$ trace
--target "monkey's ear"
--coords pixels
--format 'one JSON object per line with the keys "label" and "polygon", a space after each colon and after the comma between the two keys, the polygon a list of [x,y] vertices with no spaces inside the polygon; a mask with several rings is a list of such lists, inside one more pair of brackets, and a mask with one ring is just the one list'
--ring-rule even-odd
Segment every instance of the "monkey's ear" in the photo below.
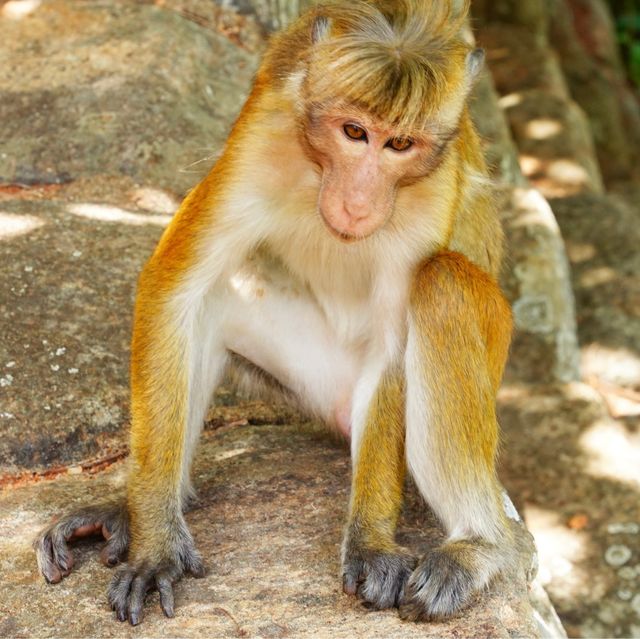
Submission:
{"label": "monkey's ear", "polygon": [[484,50],[480,48],[476,48],[467,55],[466,62],[467,72],[469,79],[473,82],[479,74],[483,67],[484,66],[485,54]]}
{"label": "monkey's ear", "polygon": [[314,21],[312,28],[312,41],[314,45],[327,39],[328,39],[331,29],[331,21],[328,17],[324,16],[317,16]]}

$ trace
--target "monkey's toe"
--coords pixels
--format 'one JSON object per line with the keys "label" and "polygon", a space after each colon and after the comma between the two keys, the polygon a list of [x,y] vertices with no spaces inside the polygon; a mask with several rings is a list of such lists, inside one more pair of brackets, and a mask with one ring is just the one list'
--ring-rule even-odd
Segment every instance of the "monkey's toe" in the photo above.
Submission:
{"label": "monkey's toe", "polygon": [[164,556],[145,555],[130,558],[129,563],[123,565],[118,568],[109,587],[108,594],[109,602],[119,621],[129,621],[131,625],[137,625],[142,621],[144,604],[147,593],[152,590],[157,590],[160,597],[160,605],[165,616],[174,617],[174,598],[173,585],[186,573],[199,577],[205,576],[205,567],[186,526],[168,554]]}
{"label": "monkey's toe", "polygon": [[348,594],[357,596],[369,607],[376,609],[384,609],[398,606],[404,595],[405,586],[414,567],[416,562],[415,558],[402,552],[392,553],[373,551],[364,551],[348,558],[345,562],[343,568],[343,591]]}
{"label": "monkey's toe", "polygon": [[410,621],[423,621],[443,619],[449,617],[469,604],[474,591],[474,576],[470,569],[457,561],[455,557],[450,554],[445,546],[429,553],[421,560],[407,582],[404,598],[399,610],[400,617]]}

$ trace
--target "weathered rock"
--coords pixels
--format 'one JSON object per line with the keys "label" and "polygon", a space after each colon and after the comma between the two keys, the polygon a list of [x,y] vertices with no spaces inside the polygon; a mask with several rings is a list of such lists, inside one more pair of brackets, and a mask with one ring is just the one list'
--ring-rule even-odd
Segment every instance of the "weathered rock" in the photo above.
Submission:
{"label": "weathered rock", "polygon": [[499,23],[486,23],[479,28],[477,34],[479,45],[487,50],[487,62],[492,74],[497,91],[502,96],[533,88],[544,90],[560,97],[569,98],[569,92],[557,58],[549,48],[545,35],[522,26]]}
{"label": "weathered rock", "polygon": [[519,163],[518,151],[515,145],[505,116],[499,105],[499,97],[493,85],[492,77],[486,69],[480,77],[474,88],[470,101],[472,117],[483,142],[483,150],[493,178],[503,189],[506,185],[523,187],[527,185],[527,181],[523,177]]}
{"label": "weathered rock", "polygon": [[142,4],[116,3],[74,3],[52,0],[19,20],[0,16],[2,35],[2,55],[14,63],[0,65],[0,119],[3,123],[2,152],[0,156],[0,181],[23,184],[54,184],[94,175],[127,175],[141,182],[152,182],[182,194],[204,174],[211,163],[212,150],[220,146],[247,92],[257,59],[224,36],[202,27],[173,11]]}
{"label": "weathered rock", "polygon": [[582,111],[571,98],[557,58],[546,42],[546,34],[527,30],[521,26],[500,23],[487,25],[479,32],[479,40],[488,50],[488,60],[514,139],[519,151],[521,168],[525,176],[547,197],[586,191],[603,192],[602,179],[589,122]]}
{"label": "weathered rock", "polygon": [[640,244],[640,192],[637,188],[612,196],[585,195],[554,200],[552,204],[565,239],[572,266],[573,286],[576,297],[579,335],[582,346],[582,370],[586,378],[595,377],[604,382],[640,390],[640,253],[637,248]]}
{"label": "weathered rock", "polygon": [[545,33],[549,15],[547,3],[543,0],[531,0],[527,2],[521,2],[517,0],[474,0],[472,7],[474,18],[482,24],[497,22],[503,22],[524,27],[530,32],[541,34]]}
{"label": "weathered rock", "polygon": [[479,42],[489,49],[489,59],[499,93],[505,95],[533,88],[553,93],[560,97],[571,96],[585,112],[589,120],[602,175],[609,181],[627,178],[637,170],[640,144],[640,105],[627,84],[621,66],[610,15],[603,0],[560,0],[551,3],[508,0],[493,2],[474,0],[472,9],[479,26]]}
{"label": "weathered rock", "polygon": [[551,209],[539,192],[530,188],[520,188],[509,191],[502,208],[502,220],[508,239],[508,250],[502,283],[506,294],[512,303],[516,329],[507,370],[507,378],[531,382],[569,381],[579,379],[578,360],[579,354],[576,333],[574,303],[567,260],[561,235]]}
{"label": "weathered rock", "polygon": [[[613,420],[599,393],[589,386],[574,383],[568,385],[532,386],[506,384],[499,395],[499,414],[503,428],[505,453],[500,470],[501,478],[517,504],[521,505],[525,520],[536,538],[540,561],[539,579],[549,593],[570,636],[591,637],[633,637],[637,616],[632,605],[632,598],[640,586],[640,573],[635,571],[640,555],[640,537],[635,530],[640,518],[638,456],[640,449],[636,430],[624,419]],[[630,571],[609,565],[607,561],[607,548],[620,544],[631,550]],[[619,592],[632,593],[627,599],[621,598]]]}
{"label": "weathered rock", "polygon": [[572,101],[538,89],[530,89],[518,92],[517,96],[507,97],[502,101],[520,154],[520,165],[528,180],[547,197],[560,196],[590,191],[600,194],[604,189],[589,123],[583,111]]}
{"label": "weathered rock", "polygon": [[175,203],[169,196],[163,212],[138,209],[132,200],[142,191],[120,181],[113,187],[129,189],[129,206],[96,204],[94,200],[0,201],[0,252],[2,291],[0,299],[0,323],[3,337],[0,347],[0,423],[3,435],[0,445],[0,474],[25,468],[37,469],[122,448],[128,415],[128,356],[135,282],[144,260],[151,253]]}
{"label": "weathered rock", "polygon": [[612,20],[605,2],[601,0],[568,0],[555,3],[551,16],[549,36],[551,43],[556,49],[572,95],[588,116],[590,122],[603,175],[609,182],[626,178],[637,172],[640,159],[640,105],[627,83],[618,52]]}
{"label": "weathered rock", "polygon": [[[562,629],[553,626],[553,612],[543,594],[536,590],[537,613],[533,610],[526,583],[532,567],[532,544],[520,524],[513,523],[520,553],[505,577],[500,578],[462,614],[447,623],[415,624],[401,622],[396,611],[371,612],[341,592],[339,550],[348,497],[350,462],[347,448],[310,424],[299,425],[222,428],[207,435],[194,471],[200,494],[199,506],[186,516],[209,569],[202,580],[184,579],[177,587],[177,614],[173,620],[162,617],[155,594],[151,596],[140,631],[146,636],[216,637],[231,636],[285,636],[325,638],[362,636],[407,637],[455,637],[472,635],[491,637],[563,637]],[[97,562],[97,553],[85,543],[79,545],[74,572],[59,585],[49,587],[37,573],[30,539],[55,513],[114,492],[121,483],[121,469],[91,478],[74,476],[5,491],[0,497],[0,568],[3,587],[0,615],[4,635],[50,637],[130,636],[131,629],[115,620],[106,603],[105,590],[112,573]],[[413,493],[404,514],[400,537],[403,543],[422,553],[442,539],[442,534]]]}
{"label": "weathered rock", "polygon": [[551,210],[542,196],[531,188],[520,170],[518,152],[511,136],[505,115],[499,106],[497,95],[488,76],[484,76],[477,86],[471,103],[474,120],[485,143],[485,152],[495,180],[504,228],[507,240],[506,260],[502,281],[503,287],[514,309],[515,331],[507,373],[507,378],[531,381],[567,381],[579,379],[579,356],[575,322],[575,314],[566,253],[560,232]]}
{"label": "weathered rock", "polygon": [[288,24],[298,16],[307,8],[314,4],[314,0],[288,0],[284,2],[280,0],[227,0],[227,3],[236,8],[241,12],[246,12],[255,13],[262,24],[270,31],[280,29]]}

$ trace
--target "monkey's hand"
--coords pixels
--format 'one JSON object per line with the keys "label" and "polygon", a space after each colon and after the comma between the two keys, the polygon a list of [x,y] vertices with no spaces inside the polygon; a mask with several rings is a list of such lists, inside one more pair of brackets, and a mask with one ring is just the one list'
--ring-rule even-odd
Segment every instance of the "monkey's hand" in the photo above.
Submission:
{"label": "monkey's hand", "polygon": [[413,621],[434,621],[449,617],[470,604],[475,593],[486,585],[492,575],[498,571],[505,551],[497,546],[481,540],[461,540],[444,544],[423,556],[407,582],[403,600],[399,612],[402,619]]}
{"label": "monkey's hand", "polygon": [[196,549],[193,540],[184,522],[182,522],[177,533],[174,533],[170,539],[163,540],[160,546],[163,550],[154,554],[131,549],[128,563],[119,568],[110,585],[108,595],[111,606],[120,622],[128,620],[133,626],[139,624],[142,618],[142,610],[146,593],[156,588],[159,592],[161,608],[167,617],[174,617],[174,605],[173,584],[187,572],[197,578],[205,576],[205,569],[200,555]]}
{"label": "monkey's hand", "polygon": [[129,542],[128,519],[125,500],[120,500],[83,508],[60,518],[42,531],[34,541],[38,567],[48,583],[57,583],[70,573],[74,564],[73,555],[67,543],[81,538],[100,534],[108,541],[101,552],[102,562],[108,566],[114,566],[125,556]]}
{"label": "monkey's hand", "polygon": [[391,551],[383,551],[368,549],[349,542],[344,553],[343,564],[343,591],[350,595],[357,595],[369,607],[376,609],[384,609],[398,606],[403,599],[406,584],[416,564],[416,559],[400,546]]}

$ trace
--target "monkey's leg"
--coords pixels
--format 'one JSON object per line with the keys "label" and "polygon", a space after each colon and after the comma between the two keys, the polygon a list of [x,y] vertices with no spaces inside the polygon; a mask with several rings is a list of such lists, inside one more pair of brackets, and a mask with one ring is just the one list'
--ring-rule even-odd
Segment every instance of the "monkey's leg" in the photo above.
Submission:
{"label": "monkey's leg", "polygon": [[460,254],[446,252],[424,262],[416,276],[412,292],[406,357],[407,403],[406,453],[409,469],[421,493],[430,504],[444,525],[448,538],[444,544],[422,558],[409,580],[400,613],[403,618],[414,620],[442,618],[452,614],[469,603],[474,592],[484,587],[508,560],[511,552],[511,541],[502,503],[502,495],[496,479],[494,461],[498,439],[498,429],[495,412],[495,399],[506,359],[511,332],[511,312],[496,283]]}
{"label": "monkey's leg", "polygon": [[353,470],[350,515],[342,550],[343,576],[343,590],[349,594],[356,594],[368,604],[379,609],[397,606],[403,597],[406,583],[416,563],[415,559],[395,542],[395,531],[401,508],[405,473],[404,444],[404,392],[402,374],[399,370],[396,374],[387,374],[382,378],[371,402],[363,430],[353,448]]}
{"label": "monkey's leg", "polygon": [[204,566],[183,516],[183,509],[190,494],[189,469],[192,455],[214,387],[219,381],[227,356],[219,334],[219,291],[203,292],[203,283],[185,277],[180,289],[168,295],[162,293],[169,276],[161,254],[156,254],[143,273],[139,282],[132,348],[132,416],[130,472],[127,487],[127,502],[131,535],[128,562],[119,568],[109,588],[109,599],[118,619],[135,625],[140,622],[146,592],[151,589],[159,590],[161,606],[166,616],[174,615],[173,583],[185,573],[203,577]]}

